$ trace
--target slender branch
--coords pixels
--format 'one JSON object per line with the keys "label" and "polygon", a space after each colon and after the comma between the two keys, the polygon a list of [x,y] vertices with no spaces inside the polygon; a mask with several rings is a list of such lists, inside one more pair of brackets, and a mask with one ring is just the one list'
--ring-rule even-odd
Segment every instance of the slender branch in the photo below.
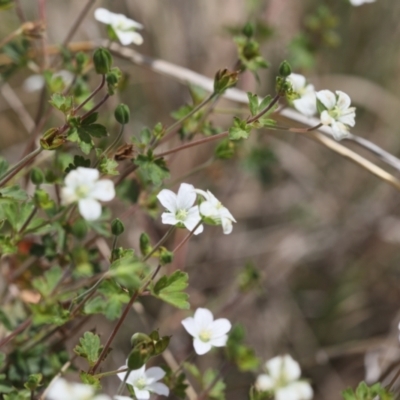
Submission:
{"label": "slender branch", "polygon": [[176,147],[161,153],[155,155],[156,158],[160,158],[173,153],[192,147],[206,143],[221,139],[227,136],[230,132],[226,131],[221,133],[201,139],[194,141],[192,141],[183,145],[179,146]]}
{"label": "slender branch", "polygon": [[35,205],[30,214],[22,226],[18,233],[21,234],[24,232],[24,231],[28,226],[32,220],[38,210],[36,206]]}
{"label": "slender branch", "polygon": [[0,186],[1,187],[3,186],[11,179],[27,164],[43,151],[43,147],[38,147],[38,148],[26,156],[10,169],[1,177]]}
{"label": "slender branch", "polygon": [[279,100],[281,95],[277,94],[275,96],[265,109],[259,112],[258,114],[251,118],[247,120],[248,125],[249,124],[256,121],[273,108],[273,107]]}
{"label": "slender branch", "polygon": [[123,124],[122,126],[121,124],[120,130],[118,134],[115,138],[113,142],[104,150],[98,158],[94,166],[94,168],[96,168],[100,162],[102,157],[107,155],[118,143],[123,135],[125,124]]}
{"label": "slender branch", "polygon": [[90,110],[84,114],[81,118],[83,120],[92,114],[98,109],[107,101],[110,96],[108,93],[107,95],[105,95],[103,99],[95,106]]}
{"label": "slender branch", "polygon": [[77,107],[75,108],[74,112],[76,112],[83,108],[103,87],[105,83],[105,75],[102,75],[102,79],[100,83],[96,89]]}
{"label": "slender branch", "polygon": [[29,318],[15,329],[14,331],[0,341],[0,348],[6,344],[10,341],[16,336],[30,326],[32,322],[32,318]]}
{"label": "slender branch", "polygon": [[110,347],[117,333],[122,325],[130,310],[134,302],[135,302],[142,292],[146,290],[148,286],[153,280],[156,276],[161,268],[161,265],[158,265],[155,271],[149,280],[139,289],[135,291],[130,300],[126,306],[121,316],[117,322],[106,343],[95,365],[90,369],[89,373],[94,374],[101,363],[107,354]]}
{"label": "slender branch", "polygon": [[192,237],[194,233],[197,229],[202,223],[202,220],[200,220],[192,230],[186,236],[175,248],[173,251],[173,253],[175,253]]}
{"label": "slender branch", "polygon": [[153,248],[142,260],[144,262],[146,262],[159,248],[170,236],[174,231],[175,230],[175,226],[171,226],[167,232],[165,234]]}
{"label": "slender branch", "polygon": [[21,4],[20,0],[14,0],[15,6],[15,10],[17,15],[20,20],[21,23],[23,23],[27,21],[25,14],[21,5]]}
{"label": "slender branch", "polygon": [[43,27],[45,27],[45,33],[44,31],[41,37],[42,53],[42,70],[45,70],[47,67],[48,61],[46,33],[46,0],[38,0],[39,8],[39,14]]}

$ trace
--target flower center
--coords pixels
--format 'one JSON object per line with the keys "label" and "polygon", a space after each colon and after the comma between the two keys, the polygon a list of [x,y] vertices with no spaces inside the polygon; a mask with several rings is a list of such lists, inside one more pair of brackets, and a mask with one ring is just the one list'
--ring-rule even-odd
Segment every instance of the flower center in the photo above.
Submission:
{"label": "flower center", "polygon": [[146,379],[143,377],[139,378],[136,382],[135,385],[139,390],[143,390],[146,386],[147,385],[146,383]]}
{"label": "flower center", "polygon": [[223,208],[223,207],[222,203],[218,201],[217,205],[216,203],[216,208],[219,209]]}
{"label": "flower center", "polygon": [[333,109],[328,111],[329,115],[336,120],[342,115],[340,114],[342,114],[340,109],[339,109],[336,105]]}
{"label": "flower center", "polygon": [[188,211],[183,209],[176,211],[176,215],[175,215],[177,220],[181,221],[185,221],[188,215]]}
{"label": "flower center", "polygon": [[87,185],[79,185],[75,190],[76,196],[81,199],[84,198],[86,198],[88,194],[90,191],[90,187]]}
{"label": "flower center", "polygon": [[210,340],[212,336],[212,332],[210,330],[204,329],[206,330],[201,331],[199,335],[199,337],[201,341],[206,342],[210,341]]}

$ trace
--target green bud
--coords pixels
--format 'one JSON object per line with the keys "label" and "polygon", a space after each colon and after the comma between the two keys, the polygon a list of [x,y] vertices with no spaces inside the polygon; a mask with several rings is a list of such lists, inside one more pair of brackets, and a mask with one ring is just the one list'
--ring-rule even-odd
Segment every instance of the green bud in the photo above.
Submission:
{"label": "green bud", "polygon": [[162,353],[168,346],[170,341],[170,337],[169,336],[165,336],[163,337],[155,343],[155,355],[158,355]]}
{"label": "green bud", "polygon": [[251,38],[254,34],[255,29],[254,24],[253,24],[249,22],[243,27],[242,31],[243,35],[244,35],[249,38]]}
{"label": "green bud", "polygon": [[112,233],[114,236],[118,236],[122,234],[124,231],[124,225],[121,221],[120,219],[116,218],[111,223],[111,229]]}
{"label": "green bud", "polygon": [[142,233],[140,237],[140,249],[143,256],[146,256],[152,249],[152,247],[150,243],[150,239],[148,235],[146,233]]}
{"label": "green bud", "polygon": [[31,180],[34,185],[38,186],[42,184],[44,180],[44,176],[42,172],[39,168],[33,168],[31,172],[30,177]]}
{"label": "green bud", "polygon": [[174,254],[173,252],[169,251],[164,247],[161,247],[159,251],[159,260],[161,265],[164,265],[169,264],[172,262]]}
{"label": "green bud", "polygon": [[234,86],[237,82],[238,80],[239,72],[237,71],[230,71],[227,69],[222,69],[218,71],[217,70],[214,81],[214,92],[220,94],[222,93],[229,88]]}
{"label": "green bud", "polygon": [[145,343],[146,344],[151,342],[152,340],[150,336],[144,333],[138,332],[134,334],[133,334],[131,338],[131,346],[134,348],[141,345]]}
{"label": "green bud", "polygon": [[83,239],[86,235],[88,230],[86,222],[82,219],[78,219],[77,221],[72,224],[71,231],[74,236],[79,239]]}
{"label": "green bud", "polygon": [[106,78],[108,90],[108,94],[113,96],[121,80],[122,76],[122,74],[119,68],[116,67],[111,69],[109,73],[107,73]]}
{"label": "green bud", "polygon": [[285,60],[281,63],[281,64],[279,68],[279,75],[286,78],[287,77],[292,73],[291,67],[289,63]]}
{"label": "green bud", "polygon": [[143,352],[139,349],[134,349],[129,355],[127,361],[127,365],[130,370],[134,370],[139,369],[145,364],[150,357],[144,352]]}
{"label": "green bud", "polygon": [[59,147],[65,143],[66,139],[64,136],[59,135],[59,129],[57,128],[51,128],[45,132],[43,136],[40,140],[40,144],[43,149],[46,150],[53,150]]}
{"label": "green bud", "polygon": [[124,104],[119,104],[115,110],[114,114],[116,121],[122,125],[124,125],[128,123],[130,118],[130,111],[128,106]]}
{"label": "green bud", "polygon": [[103,48],[100,48],[96,49],[93,55],[93,61],[95,69],[97,74],[105,75],[109,72],[113,61],[111,55],[109,51]]}
{"label": "green bud", "polygon": [[42,374],[38,373],[36,374],[29,375],[27,382],[24,384],[25,388],[33,392],[34,391],[35,391],[38,386],[41,386],[41,382],[43,377]]}

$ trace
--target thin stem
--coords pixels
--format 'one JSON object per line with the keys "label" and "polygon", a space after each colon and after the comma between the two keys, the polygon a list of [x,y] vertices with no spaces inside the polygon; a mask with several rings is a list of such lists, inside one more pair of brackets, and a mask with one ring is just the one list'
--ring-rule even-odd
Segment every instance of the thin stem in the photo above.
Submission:
{"label": "thin stem", "polygon": [[117,391],[117,395],[121,395],[124,389],[128,378],[131,371],[128,367],[128,370],[120,384]]}
{"label": "thin stem", "polygon": [[100,162],[101,158],[106,155],[117,145],[121,138],[122,137],[125,125],[121,125],[120,131],[114,140],[101,154],[98,158],[94,166],[94,168],[96,168]]}
{"label": "thin stem", "polygon": [[21,23],[23,23],[27,21],[25,14],[21,5],[21,4],[20,0],[14,0],[15,6],[15,10],[18,17],[20,19]]}
{"label": "thin stem", "polygon": [[30,214],[22,226],[18,233],[18,234],[22,234],[26,228],[27,228],[34,216],[38,210],[36,206],[35,205]]}
{"label": "thin stem", "polygon": [[122,372],[125,372],[129,370],[128,368],[122,368],[124,369],[120,369],[106,372],[93,375],[94,378],[99,379],[104,378],[102,377],[112,376]]}
{"label": "thin stem", "polygon": [[11,179],[27,164],[43,151],[43,147],[38,147],[38,148],[26,156],[16,164],[10,169],[1,177],[0,186],[0,187],[4,185]]}
{"label": "thin stem", "polygon": [[183,145],[179,146],[176,147],[161,153],[155,155],[156,159],[157,158],[165,157],[167,155],[172,154],[181,150],[182,150],[199,145],[221,139],[227,136],[228,136],[229,132],[225,131],[215,135],[201,139],[187,143]]}
{"label": "thin stem", "polygon": [[156,276],[161,268],[161,265],[158,265],[155,271],[149,280],[139,289],[134,292],[129,302],[126,306],[121,316],[117,322],[106,343],[95,365],[91,369],[88,373],[94,374],[101,363],[107,354],[110,347],[117,333],[122,325],[130,310],[134,302],[135,302],[142,292],[146,290],[148,286],[153,280]]}
{"label": "thin stem", "polygon": [[202,223],[204,221],[200,220],[196,225],[189,233],[176,247],[173,251],[173,253],[176,253],[188,240],[192,237],[194,233],[197,229]]}
{"label": "thin stem", "polygon": [[11,33],[3,39],[0,43],[0,48],[4,47],[4,46],[12,40],[22,32],[20,31],[22,30],[18,29],[17,30]]}
{"label": "thin stem", "polygon": [[108,93],[107,95],[105,95],[103,99],[95,106],[81,117],[82,121],[83,120],[92,114],[98,109],[107,101],[110,96]]}
{"label": "thin stem", "polygon": [[195,107],[187,114],[179,120],[174,123],[166,129],[165,134],[167,134],[173,130],[180,125],[186,120],[196,113],[197,112],[214,98],[217,95],[214,91],[210,96],[205,99],[199,104]]}
{"label": "thin stem", "polygon": [[77,107],[75,108],[74,112],[76,112],[83,108],[103,87],[105,83],[105,75],[102,75],[102,79],[100,83],[96,89]]}
{"label": "thin stem", "polygon": [[32,322],[32,318],[29,318],[15,329],[14,331],[0,341],[0,348],[6,344],[10,341],[16,336],[30,326]]}
{"label": "thin stem", "polygon": [[164,242],[168,239],[175,229],[175,226],[171,226],[169,229],[159,241],[153,248],[142,260],[144,262],[146,262],[159,248]]}
{"label": "thin stem", "polygon": [[268,105],[266,108],[253,117],[247,120],[248,125],[249,124],[256,121],[269,111],[270,111],[275,104],[279,101],[281,95],[277,94]]}
{"label": "thin stem", "polygon": [[[42,35],[41,39],[42,53],[42,70],[44,71],[47,67],[48,56],[47,52],[46,37],[46,33],[45,31]],[[39,8],[39,14],[43,27],[47,26],[46,25],[46,0],[38,0]]]}

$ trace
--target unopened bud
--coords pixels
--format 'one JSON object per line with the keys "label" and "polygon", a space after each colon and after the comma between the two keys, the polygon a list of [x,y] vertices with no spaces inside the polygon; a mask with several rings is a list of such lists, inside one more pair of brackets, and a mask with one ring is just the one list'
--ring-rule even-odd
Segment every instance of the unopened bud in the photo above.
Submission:
{"label": "unopened bud", "polygon": [[31,180],[34,185],[38,186],[42,184],[44,180],[44,176],[42,172],[39,168],[33,168],[31,172],[30,177]]}
{"label": "unopened bud", "polygon": [[214,81],[214,92],[220,94],[222,93],[229,88],[234,86],[237,83],[239,74],[238,71],[230,71],[227,69],[222,69],[218,71],[217,70]]}
{"label": "unopened bud", "polygon": [[285,60],[281,63],[281,64],[279,68],[279,75],[286,78],[287,77],[292,73],[291,67],[289,63]]}
{"label": "unopened bud", "polygon": [[124,125],[128,123],[130,118],[130,111],[128,106],[124,104],[119,104],[115,110],[114,114],[116,121],[122,125]]}
{"label": "unopened bud", "polygon": [[124,225],[121,221],[120,219],[116,218],[111,223],[111,229],[112,233],[114,236],[118,236],[122,234],[124,231]]}
{"label": "unopened bud", "polygon": [[97,48],[93,55],[93,61],[95,69],[97,74],[105,75],[109,72],[112,64],[112,57],[109,51],[103,48]]}

